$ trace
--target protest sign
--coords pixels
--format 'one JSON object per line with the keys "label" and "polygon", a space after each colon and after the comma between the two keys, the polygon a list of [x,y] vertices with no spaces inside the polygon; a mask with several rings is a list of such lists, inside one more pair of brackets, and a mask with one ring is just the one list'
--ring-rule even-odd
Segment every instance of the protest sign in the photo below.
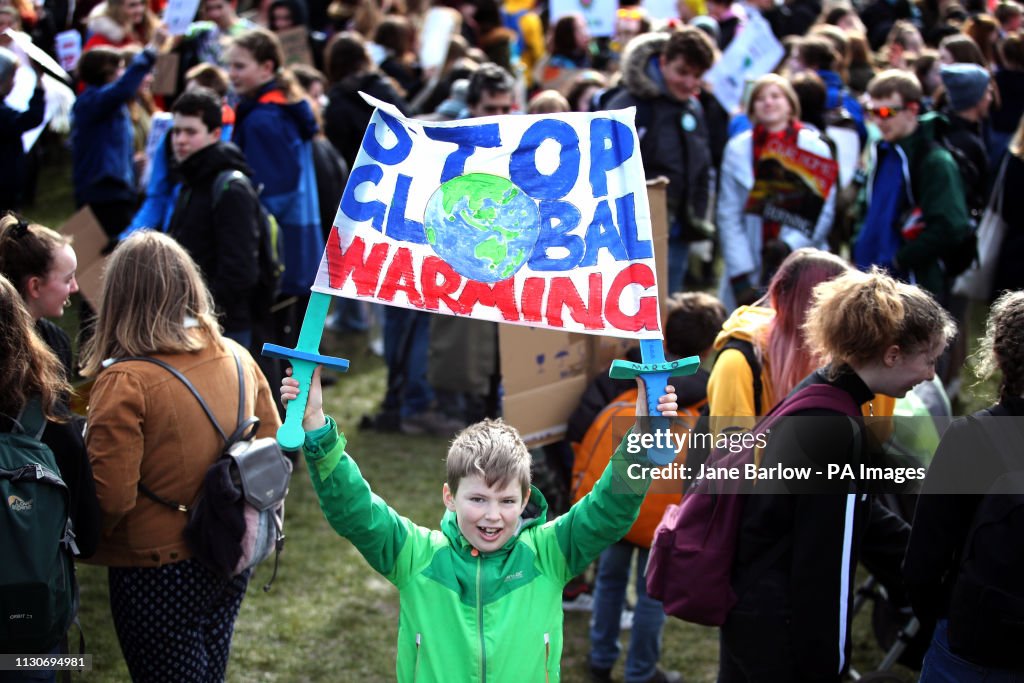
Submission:
{"label": "protest sign", "polygon": [[195,18],[200,4],[200,0],[168,0],[164,13],[164,21],[170,34],[175,36],[184,35]]}
{"label": "protest sign", "polygon": [[303,26],[298,26],[275,32],[281,44],[284,58],[286,65],[298,64],[313,65],[313,59],[309,41],[309,30]]}
{"label": "protest sign", "polygon": [[421,33],[419,57],[422,68],[427,70],[440,68],[446,59],[452,35],[459,31],[461,24],[461,16],[456,10],[445,7],[431,7],[426,15]]}
{"label": "protest sign", "polygon": [[552,24],[563,15],[579,14],[583,16],[586,21],[591,37],[608,37],[614,35],[616,15],[618,7],[618,0],[551,0],[549,4],[549,14]]}
{"label": "protest sign", "polygon": [[760,215],[766,220],[776,221],[811,235],[828,195],[838,176],[838,166],[836,162],[799,148],[794,140],[771,139],[767,143],[755,167],[755,183],[749,194],[745,212]]}
{"label": "protest sign", "polygon": [[61,66],[65,71],[70,72],[76,68],[79,59],[81,55],[82,45],[82,37],[78,30],[70,29],[57,34],[55,38],[55,50]]}
{"label": "protest sign", "polygon": [[7,28],[3,33],[18,47],[15,51],[25,55],[38,64],[47,73],[54,77],[67,83],[71,83],[71,77],[49,54],[34,44],[30,36],[22,32]]}
{"label": "protest sign", "polygon": [[679,13],[677,0],[643,0],[641,4],[649,17],[653,19],[664,20],[679,19]]}
{"label": "protest sign", "polygon": [[180,55],[174,52],[158,54],[154,68],[151,89],[154,94],[171,96],[176,92],[180,63]]}
{"label": "protest sign", "polygon": [[102,284],[102,279],[107,257],[102,253],[109,243],[109,239],[89,207],[85,206],[71,217],[60,230],[62,234],[72,238],[78,264],[76,278],[80,293],[94,309],[98,308]]}
{"label": "protest sign", "polygon": [[747,23],[743,29],[729,45],[722,57],[705,75],[705,80],[709,84],[714,95],[728,112],[735,113],[740,110],[746,83],[772,71],[782,59],[785,53],[783,46],[775,37],[768,22],[756,11],[751,10]]}
{"label": "protest sign", "polygon": [[632,109],[594,113],[573,113],[544,116],[502,116],[438,123],[406,119],[394,107],[363,95],[376,108],[352,170],[312,291],[432,312],[575,332],[660,341],[660,319],[650,212]]}

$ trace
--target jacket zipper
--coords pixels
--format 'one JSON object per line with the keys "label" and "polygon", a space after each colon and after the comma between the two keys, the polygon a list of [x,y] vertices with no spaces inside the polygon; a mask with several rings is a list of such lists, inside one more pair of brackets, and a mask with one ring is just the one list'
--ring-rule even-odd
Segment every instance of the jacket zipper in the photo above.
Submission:
{"label": "jacket zipper", "polygon": [[549,683],[550,679],[549,661],[550,661],[550,633],[544,633],[545,655],[544,665],[545,679],[545,683]]}
{"label": "jacket zipper", "polygon": [[417,633],[415,637],[416,654],[415,658],[413,679],[414,683],[418,677],[418,671],[420,659],[421,647],[421,633]]}
{"label": "jacket zipper", "polygon": [[486,683],[486,656],[483,619],[482,587],[482,556],[478,556],[477,576],[478,630],[480,642],[481,662],[481,683]]}

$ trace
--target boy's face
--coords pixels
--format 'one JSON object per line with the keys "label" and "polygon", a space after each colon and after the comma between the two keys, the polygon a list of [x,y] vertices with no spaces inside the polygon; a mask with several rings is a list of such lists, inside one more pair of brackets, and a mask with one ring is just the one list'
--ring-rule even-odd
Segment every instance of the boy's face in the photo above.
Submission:
{"label": "boy's face", "polygon": [[918,106],[917,102],[904,103],[901,94],[893,93],[885,97],[871,99],[868,113],[876,124],[885,141],[891,143],[904,139],[916,131]]}
{"label": "boy's face", "polygon": [[512,482],[505,486],[488,486],[479,474],[461,478],[455,493],[446,482],[443,488],[443,499],[446,507],[455,513],[460,530],[472,546],[481,552],[488,553],[499,549],[510,540],[518,528],[519,520],[529,498],[529,494],[524,498],[518,482]]}
{"label": "boy's face", "polygon": [[704,72],[689,65],[684,57],[679,56],[667,61],[662,54],[659,62],[666,87],[670,95],[680,101],[684,101],[699,94],[701,78]]}
{"label": "boy's face", "polygon": [[220,138],[221,129],[208,130],[201,117],[175,113],[173,126],[171,130],[171,139],[173,152],[177,161],[182,162],[197,152],[217,142]]}

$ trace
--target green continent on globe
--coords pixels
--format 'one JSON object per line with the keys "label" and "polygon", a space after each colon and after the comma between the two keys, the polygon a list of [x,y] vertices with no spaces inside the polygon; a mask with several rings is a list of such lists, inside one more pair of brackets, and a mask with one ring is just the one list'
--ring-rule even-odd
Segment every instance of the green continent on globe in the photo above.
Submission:
{"label": "green continent on globe", "polygon": [[451,179],[440,186],[428,201],[424,217],[425,237],[434,250],[462,275],[485,282],[495,282],[512,276],[528,259],[539,236],[540,218],[536,203],[508,179],[489,174],[471,173]]}

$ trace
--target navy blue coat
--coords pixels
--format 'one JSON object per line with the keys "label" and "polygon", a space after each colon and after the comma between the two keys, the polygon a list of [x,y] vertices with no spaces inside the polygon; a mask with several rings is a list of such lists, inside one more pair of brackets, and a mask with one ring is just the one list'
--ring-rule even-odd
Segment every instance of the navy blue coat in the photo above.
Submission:
{"label": "navy blue coat", "polygon": [[156,54],[147,48],[137,55],[121,77],[111,83],[101,86],[89,86],[80,94],[73,107],[71,141],[73,161],[73,181],[76,205],[121,201],[134,201],[136,197],[133,161],[133,130],[127,104],[135,95],[143,80],[155,64]]}

